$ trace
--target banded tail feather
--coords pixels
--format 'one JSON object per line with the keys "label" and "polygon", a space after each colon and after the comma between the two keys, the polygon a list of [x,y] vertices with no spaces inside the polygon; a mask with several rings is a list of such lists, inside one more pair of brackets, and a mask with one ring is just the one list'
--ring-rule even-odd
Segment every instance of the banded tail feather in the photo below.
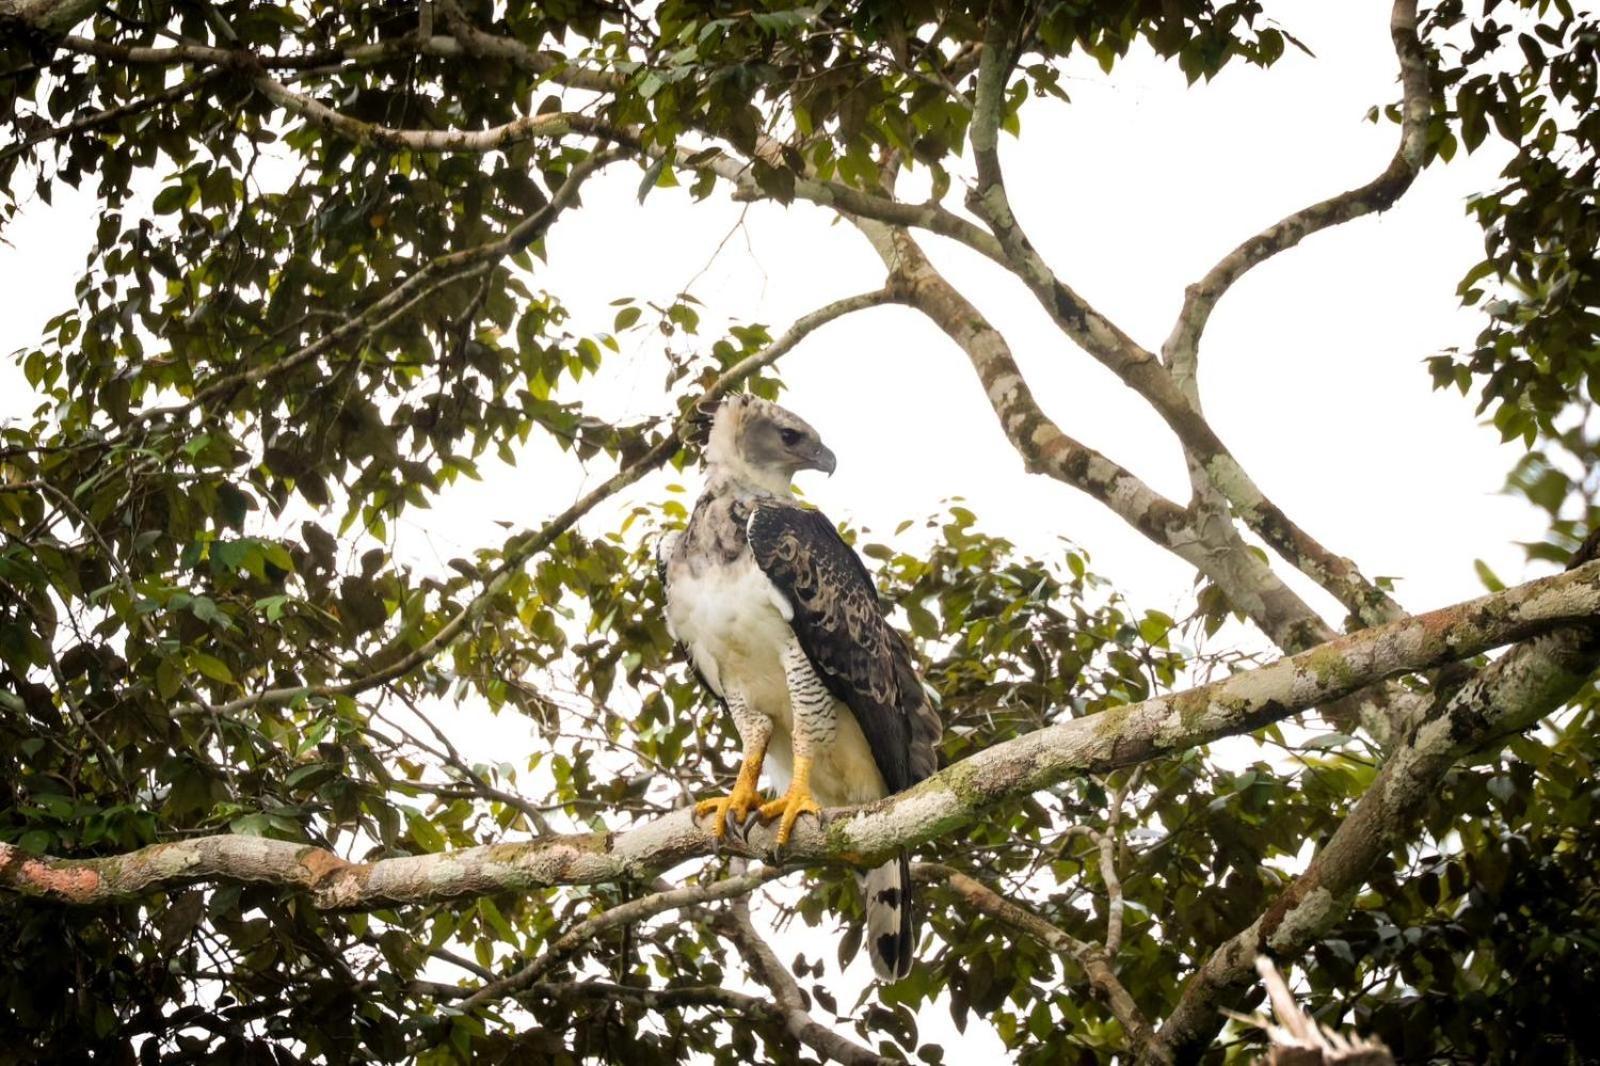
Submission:
{"label": "banded tail feather", "polygon": [[914,905],[908,856],[902,855],[895,860],[869,871],[864,878],[866,943],[873,969],[878,978],[888,983],[908,976],[915,958],[916,940]]}

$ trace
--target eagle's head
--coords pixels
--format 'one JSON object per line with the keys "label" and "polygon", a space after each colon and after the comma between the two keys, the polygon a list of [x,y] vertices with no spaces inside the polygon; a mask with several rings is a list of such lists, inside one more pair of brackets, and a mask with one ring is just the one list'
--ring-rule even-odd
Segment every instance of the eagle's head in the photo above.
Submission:
{"label": "eagle's head", "polygon": [[777,493],[787,492],[792,476],[800,470],[815,469],[830,474],[836,469],[836,457],[821,441],[817,431],[802,419],[781,406],[748,394],[737,394],[726,399],[717,406],[706,451],[706,465],[739,481]]}

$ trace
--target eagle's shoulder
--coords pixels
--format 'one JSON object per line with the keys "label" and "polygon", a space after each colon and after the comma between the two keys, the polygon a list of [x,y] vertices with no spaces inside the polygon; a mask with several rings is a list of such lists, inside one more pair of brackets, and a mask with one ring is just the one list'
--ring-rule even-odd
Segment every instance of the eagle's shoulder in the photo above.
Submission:
{"label": "eagle's shoulder", "polygon": [[876,588],[861,559],[823,512],[791,500],[765,498],[751,501],[745,523],[746,537],[759,565],[771,575],[774,568],[784,573],[799,568],[817,568],[817,578],[829,581],[833,592],[866,597],[877,603]]}

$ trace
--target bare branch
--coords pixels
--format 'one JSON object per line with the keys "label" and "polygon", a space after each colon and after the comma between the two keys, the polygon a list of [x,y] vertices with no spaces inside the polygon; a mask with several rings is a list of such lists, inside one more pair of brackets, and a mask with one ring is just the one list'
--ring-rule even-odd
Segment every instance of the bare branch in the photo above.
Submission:
{"label": "bare branch", "polygon": [[1196,374],[1199,343],[1212,311],[1231,286],[1253,267],[1322,230],[1390,207],[1410,188],[1422,166],[1425,155],[1427,124],[1431,109],[1427,60],[1417,33],[1417,0],[1396,0],[1391,15],[1391,34],[1399,61],[1403,96],[1400,144],[1384,171],[1367,183],[1301,209],[1241,243],[1186,292],[1183,308],[1163,348],[1163,357],[1176,382],[1198,409]]}
{"label": "bare branch", "polygon": [[1236,514],[1286,560],[1325,588],[1366,625],[1400,618],[1405,611],[1383,591],[1365,579],[1348,559],[1335,555],[1298,526],[1259,489],[1157,359],[1056,276],[1027,237],[1010,204],[999,159],[998,140],[1006,80],[1014,54],[1008,5],[991,5],[969,136],[978,170],[978,183],[968,196],[968,206],[988,223],[1006,254],[1011,270],[1027,285],[1061,331],[1146,399],[1171,427],[1187,453],[1231,504]]}
{"label": "bare branch", "polygon": [[100,59],[141,66],[221,66],[236,69],[248,69],[253,66],[270,67],[294,67],[314,64],[319,65],[339,58],[337,53],[298,57],[262,56],[243,50],[229,49],[191,43],[159,47],[123,45],[93,38],[69,35],[56,42],[59,47],[67,51]]}
{"label": "bare branch", "polygon": [[[831,208],[844,214],[882,222],[892,226],[921,228],[957,241],[1009,269],[1004,250],[994,236],[975,224],[934,202],[911,204],[887,196],[874,194],[837,182],[827,182],[801,177],[795,181],[794,193],[797,198]],[[749,176],[742,176],[734,200],[750,200],[769,198]]]}
{"label": "bare branch", "polygon": [[[783,1026],[794,1036],[796,1028],[790,1024],[792,1013],[779,1004],[724,988],[703,986],[657,989],[590,981],[568,985],[542,985],[535,991],[559,999],[586,998],[617,998],[654,1008],[691,1005],[719,1007],[729,1012],[756,1018],[764,1017]],[[795,1037],[820,1053],[847,1066],[898,1066],[897,1061],[879,1056],[809,1019],[809,1027],[804,1029],[807,1038]]]}
{"label": "bare branch", "polygon": [[1263,1029],[1271,1042],[1271,1051],[1266,1062],[1271,1066],[1395,1066],[1393,1057],[1381,1042],[1345,1037],[1323,1026],[1296,1004],[1292,994],[1282,976],[1269,958],[1258,955],[1255,966],[1266,988],[1274,1020],[1263,1015],[1250,1016],[1230,1014],[1236,1020]]}
{"label": "bare branch", "polygon": [[718,928],[732,939],[757,978],[771,990],[783,1014],[785,1027],[797,1041],[838,1062],[869,1064],[889,1061],[817,1022],[808,1012],[808,1001],[794,977],[755,927],[750,915],[747,897],[736,898],[727,914],[719,915]]}
{"label": "bare branch", "polygon": [[[655,894],[616,907],[574,928],[558,940],[539,960],[496,985],[484,988],[460,1004],[463,1011],[491,997],[487,993],[524,995],[546,993],[550,986],[533,984],[575,947],[603,931],[671,909],[682,909],[732,941],[758,980],[772,991],[775,1002],[757,1001],[732,992],[739,1000],[720,1000],[727,1007],[743,1002],[747,1013],[767,1014],[796,1040],[835,1062],[875,1065],[889,1061],[821,1024],[809,1015],[807,1000],[797,983],[753,925],[749,915],[748,893],[784,873],[782,867],[772,867],[753,873],[741,872],[715,883],[678,889],[657,880]],[[705,905],[718,899],[733,899],[731,909],[715,911]],[[760,1010],[749,1009],[754,1002],[761,1002]]]}
{"label": "bare branch", "polygon": [[1120,949],[1122,936],[1125,906],[1123,890],[1116,866],[1117,852],[1120,842],[1119,825],[1122,808],[1128,794],[1137,785],[1140,768],[1136,767],[1120,787],[1114,790],[1108,808],[1107,826],[1103,832],[1095,832],[1095,838],[1100,856],[1100,867],[1102,879],[1105,884],[1108,898],[1107,907],[1108,912],[1105,951],[1109,959],[1114,960]]}
{"label": "bare branch", "polygon": [[437,47],[433,42],[447,39],[471,56],[505,61],[567,87],[600,93],[614,93],[626,88],[628,80],[626,76],[608,71],[591,70],[573,66],[562,57],[536,51],[515,38],[491,34],[476,27],[461,11],[455,0],[443,0],[440,9],[453,36],[449,39],[431,38],[429,44],[430,53]]}
{"label": "bare branch", "polygon": [[295,92],[270,75],[262,74],[253,79],[254,86],[271,100],[314,125],[364,145],[375,145],[420,152],[458,152],[481,153],[501,150],[520,141],[541,138],[558,138],[572,132],[578,132],[622,143],[632,143],[634,139],[618,129],[588,115],[574,112],[554,112],[524,116],[503,125],[482,130],[444,130],[400,129],[364,122],[332,109],[311,97]]}
{"label": "bare branch", "polygon": [[[902,850],[943,837],[1000,802],[1040,790],[1080,773],[1103,773],[1248,731],[1398,674],[1426,669],[1542,633],[1561,624],[1590,623],[1600,611],[1600,561],[1570,571],[1357,634],[1201,687],[1057,724],[978,752],[906,791],[860,808],[833,812],[820,826],[803,820],[783,854],[788,863],[846,862],[870,865]],[[119,856],[76,860],[28,856],[12,845],[0,845],[0,885],[16,893],[76,905],[96,905],[136,899],[150,890],[206,880],[271,883],[306,890],[321,908],[362,908],[461,899],[499,891],[527,891],[557,885],[640,879],[689,858],[711,854],[718,844],[687,808],[625,831],[554,837],[361,863],[347,861],[322,848],[256,837],[216,836],[159,844]],[[1348,847],[1374,846],[1360,834],[1382,825],[1398,804],[1419,802],[1429,783],[1470,741],[1490,728],[1520,728],[1546,705],[1532,698],[1500,705],[1523,659],[1521,648],[1484,672],[1495,682],[1463,689],[1445,711],[1423,723],[1358,806],[1356,814],[1368,820]],[[759,856],[773,850],[773,829],[757,825],[739,852]],[[1518,682],[1537,695],[1559,691],[1546,669]],[[1577,670],[1594,639],[1582,629],[1572,662]],[[1272,927],[1303,931],[1304,921],[1284,923],[1279,915]],[[1540,648],[1566,638],[1555,635],[1534,643]],[[1329,862],[1319,855],[1307,877]],[[1323,856],[1337,853],[1338,836]],[[1334,866],[1348,875],[1352,863]]]}

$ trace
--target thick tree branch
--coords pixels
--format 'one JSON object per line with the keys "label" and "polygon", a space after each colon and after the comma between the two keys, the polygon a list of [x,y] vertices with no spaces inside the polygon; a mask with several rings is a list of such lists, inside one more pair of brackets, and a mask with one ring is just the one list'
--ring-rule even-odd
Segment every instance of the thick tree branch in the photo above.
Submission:
{"label": "thick tree branch", "polygon": [[[1600,561],[1567,572],[1356,634],[1205,686],[1061,723],[986,749],[883,801],[800,824],[783,854],[788,863],[842,862],[871,864],[908,848],[944,837],[998,803],[1046,788],[1079,773],[1103,773],[1261,727],[1312,705],[1345,696],[1381,679],[1436,666],[1534,636],[1566,623],[1591,623],[1600,612]],[[160,844],[119,856],[78,860],[28,856],[13,846],[0,844],[0,886],[24,895],[84,906],[131,901],[150,891],[200,881],[258,882],[305,890],[321,908],[364,908],[459,899],[500,891],[528,891],[555,885],[635,880],[714,850],[717,843],[687,808],[630,830],[557,837],[361,863],[345,861],[323,848],[263,838],[218,835]],[[1488,728],[1518,728],[1539,710],[1534,699],[1521,700],[1514,715],[1484,701],[1502,699],[1524,656],[1512,654],[1489,669],[1494,679],[1459,692],[1447,711],[1426,722],[1406,747],[1419,755],[1392,760],[1380,781],[1404,780],[1405,766],[1440,767]],[[741,850],[754,856],[772,851],[772,828],[757,825]],[[1551,692],[1552,682],[1544,673],[1519,683],[1537,693]],[[1363,803],[1391,803],[1376,786]],[[1588,631],[1576,643],[1586,653]],[[1540,647],[1569,638],[1549,637]]]}
{"label": "thick tree branch", "polygon": [[[1426,58],[1416,34],[1415,0],[1399,0],[1391,14],[1391,33],[1400,63],[1404,99],[1400,144],[1389,166],[1374,181],[1299,211],[1240,245],[1186,293],[1184,306],[1162,351],[1174,383],[1196,413],[1204,417],[1197,379],[1199,342],[1213,308],[1235,281],[1256,264],[1294,245],[1313,232],[1389,207],[1412,183],[1422,163],[1429,106]],[[1237,540],[1225,497],[1212,482],[1204,461],[1191,451],[1187,456],[1197,522],[1213,536]],[[1385,700],[1382,710],[1369,704],[1361,716],[1368,732],[1385,743],[1397,725],[1411,718],[1418,700],[1407,694],[1394,693],[1402,698]]]}
{"label": "thick tree branch", "polygon": [[[1528,727],[1565,704],[1587,684],[1600,664],[1600,618],[1590,617],[1581,624],[1554,629],[1520,643],[1455,690],[1440,692],[1426,714],[1409,723],[1409,732],[1340,827],[1307,868],[1251,926],[1221,946],[1189,981],[1178,1007],[1164,1025],[1148,1061],[1188,1060],[1208,1046],[1219,1026],[1217,1005],[1252,980],[1246,971],[1258,953],[1293,959],[1342,918],[1373,863],[1399,841],[1452,765],[1466,753],[1482,750]],[[1593,531],[1568,565],[1568,575],[1599,567],[1600,532]]]}
{"label": "thick tree branch", "polygon": [[[68,51],[129,65],[208,66],[245,72],[258,92],[286,110],[323,129],[359,143],[414,151],[483,153],[500,150],[520,141],[578,132],[637,147],[632,136],[585,113],[561,112],[524,116],[503,125],[480,130],[399,129],[358,120],[289,87],[266,71],[273,69],[296,69],[319,73],[336,73],[341,64],[364,65],[400,56],[423,54],[447,58],[491,54],[573,87],[613,92],[621,83],[608,74],[571,69],[516,42],[465,29],[457,36],[412,35],[394,40],[292,56],[262,55],[244,50],[189,43],[162,47],[128,46],[86,37],[67,36],[58,43]],[[144,110],[143,100],[128,107]]]}
{"label": "thick tree branch", "polygon": [[1189,980],[1178,1006],[1163,1025],[1146,1062],[1193,1061],[1213,1040],[1223,1021],[1218,1009],[1254,981],[1254,959],[1259,952],[1286,960],[1298,957],[1345,916],[1374,863],[1402,839],[1451,766],[1464,755],[1510,733],[1519,732],[1560,707],[1588,683],[1600,658],[1600,630],[1586,626],[1560,629],[1523,643],[1491,664],[1429,714],[1389,759],[1340,827],[1307,868],[1253,924],[1223,944]]}
{"label": "thick tree branch", "polygon": [[625,79],[606,72],[574,67],[513,40],[472,31],[453,35],[417,34],[366,43],[354,43],[313,52],[273,54],[190,43],[158,47],[125,45],[83,36],[66,36],[56,43],[62,49],[85,56],[137,66],[213,66],[251,70],[281,70],[321,75],[337,74],[344,68],[361,67],[419,55],[443,59],[459,59],[467,56],[507,60],[546,79],[568,87],[598,92],[612,92],[625,86]]}
{"label": "thick tree branch", "polygon": [[97,0],[0,0],[0,30],[10,23],[23,26],[34,32],[49,35],[61,34],[92,14],[99,5]]}
{"label": "thick tree branch", "polygon": [[634,144],[634,138],[615,127],[589,115],[573,112],[555,112],[523,116],[503,125],[481,130],[447,130],[401,129],[364,122],[332,109],[311,97],[295,92],[270,75],[262,74],[253,79],[254,86],[264,95],[290,112],[323,129],[364,145],[373,145],[419,152],[460,152],[481,153],[501,150],[520,141],[541,138],[558,138],[574,131],[625,144]]}
{"label": "thick tree branch", "polygon": [[[888,227],[870,219],[850,218],[872,244],[889,271],[890,284],[949,336],[972,362],[1002,428],[1031,471],[1053,477],[1099,500],[1149,539],[1188,562],[1223,591],[1232,606],[1247,616],[1284,652],[1297,653],[1338,636],[1243,540],[1230,518],[1207,507],[1202,499],[1189,511],[1157,493],[1129,471],[1065,434],[1038,406],[1004,338],[961,293],[938,272],[906,230]],[[1353,730],[1362,723],[1381,741],[1389,737],[1391,722],[1409,719],[1424,697],[1391,684],[1324,707],[1322,712],[1340,728]]]}
{"label": "thick tree branch", "polygon": [[95,38],[69,35],[57,42],[58,47],[66,51],[99,59],[137,66],[220,66],[238,69],[320,66],[342,58],[338,52],[296,56],[267,56],[247,51],[190,43],[161,47],[120,44]]}
{"label": "thick tree branch", "polygon": [[1153,542],[1179,556],[1221,587],[1232,605],[1254,621],[1280,649],[1292,654],[1333,638],[1336,634],[1243,543],[1229,522],[1221,528],[1200,527],[1182,506],[1160,495],[1130,471],[1066,434],[1040,408],[1001,334],[932,264],[908,233],[869,220],[853,219],[889,269],[890,284],[949,337],[971,361],[1004,433],[1032,471],[1058,479],[1100,501]]}

